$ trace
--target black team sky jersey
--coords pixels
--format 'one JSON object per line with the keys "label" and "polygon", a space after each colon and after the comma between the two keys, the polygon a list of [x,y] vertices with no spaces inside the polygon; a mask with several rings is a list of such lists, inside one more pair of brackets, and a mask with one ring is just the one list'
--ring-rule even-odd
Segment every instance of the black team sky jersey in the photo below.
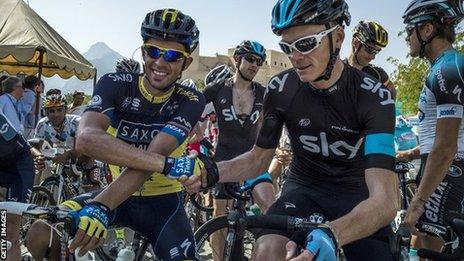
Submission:
{"label": "black team sky jersey", "polygon": [[[204,109],[205,103],[203,94],[176,83],[174,87],[163,96],[159,97],[152,96],[143,84],[143,76],[129,73],[110,73],[101,77],[94,91],[92,101],[87,110],[103,113],[111,119],[111,123],[108,132],[117,138],[133,146],[146,150],[151,142],[159,132],[163,132],[176,138],[180,146],[170,155],[176,157],[181,156],[185,151],[188,135],[199,119]],[[140,191],[133,195],[146,196],[160,195],[180,191],[183,187],[175,180],[170,179],[159,173],[153,173],[150,179],[146,181]],[[110,166],[113,176],[119,176],[123,168],[116,166]]]}
{"label": "black team sky jersey", "polygon": [[252,89],[255,98],[252,111],[250,115],[237,115],[234,108],[232,95],[233,79],[229,79],[208,85],[203,93],[206,99],[206,103],[212,102],[218,119],[219,133],[217,149],[215,157],[215,161],[229,160],[250,150],[255,143],[259,127],[259,118],[263,105],[263,99],[265,88],[258,83],[252,81]]}
{"label": "black team sky jersey", "polygon": [[316,181],[347,184],[364,184],[364,170],[368,168],[381,168],[392,170],[394,166],[395,154],[393,134],[395,121],[394,104],[391,94],[381,83],[345,63],[341,77],[332,87],[326,90],[318,90],[306,83],[301,82],[297,74],[293,69],[282,72],[270,80],[265,98],[263,113],[264,114],[263,125],[259,133],[256,145],[262,148],[275,148],[278,144],[283,124],[287,127],[292,146],[293,158],[290,168],[290,177],[305,183]]}
{"label": "black team sky jersey", "polygon": [[362,68],[362,71],[368,74],[373,77],[379,81],[384,85],[387,86],[390,81],[389,78],[388,74],[380,67],[370,64],[368,64],[368,65]]}

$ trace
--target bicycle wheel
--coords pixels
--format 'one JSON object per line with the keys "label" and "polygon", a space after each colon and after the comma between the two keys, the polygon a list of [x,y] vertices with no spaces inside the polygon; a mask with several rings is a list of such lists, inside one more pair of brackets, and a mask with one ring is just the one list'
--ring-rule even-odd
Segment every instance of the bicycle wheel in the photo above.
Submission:
{"label": "bicycle wheel", "polygon": [[[197,243],[196,250],[201,260],[213,260],[213,258],[226,261],[228,260],[233,261],[251,260],[252,250],[255,239],[254,234],[246,229],[243,238],[236,238],[236,234],[229,228],[227,216],[221,216],[210,220],[200,227],[194,234],[195,240]],[[211,246],[209,242],[210,238],[214,233],[223,243],[221,246],[216,248]],[[229,259],[223,257],[228,256]]]}
{"label": "bicycle wheel", "polygon": [[58,194],[59,192],[60,177],[56,176],[50,176],[43,180],[40,185],[43,187],[47,188],[51,193],[56,203],[56,204],[60,204],[68,199],[64,186],[64,184],[61,190],[61,195]]}
{"label": "bicycle wheel", "polygon": [[28,202],[29,203],[35,204],[44,207],[56,206],[56,202],[51,192],[45,187],[38,185],[39,186],[35,186],[31,189],[31,193],[29,197]]}

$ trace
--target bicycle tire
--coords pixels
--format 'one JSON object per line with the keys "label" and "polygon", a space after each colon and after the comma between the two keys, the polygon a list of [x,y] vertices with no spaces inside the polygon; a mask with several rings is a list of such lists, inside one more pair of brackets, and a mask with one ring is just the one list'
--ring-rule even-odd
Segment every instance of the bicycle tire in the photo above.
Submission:
{"label": "bicycle tire", "polygon": [[63,186],[61,194],[61,200],[58,200],[57,190],[55,193],[55,189],[58,189],[60,182],[60,177],[56,176],[50,176],[43,180],[40,184],[40,186],[47,188],[51,193],[53,196],[53,198],[57,204],[60,204],[65,201],[69,199],[64,184]]}
{"label": "bicycle tire", "polygon": [[[196,251],[201,260],[212,260],[212,256],[205,252],[208,246],[205,244],[213,233],[217,232],[220,230],[229,228],[227,216],[220,216],[210,220],[201,226],[194,234],[196,245]],[[245,249],[244,256],[232,256],[230,260],[241,260],[239,261],[247,260],[251,260],[251,252],[254,239],[250,239],[252,240],[247,245],[251,244],[251,249],[249,246],[245,247],[250,249]],[[245,237],[249,237],[254,234],[247,229],[246,228],[244,238],[240,240],[246,243],[248,239]],[[211,255],[215,250],[210,247],[211,251]],[[234,250],[232,250],[232,254],[236,254]]]}
{"label": "bicycle tire", "polygon": [[[50,206],[56,206],[56,202],[50,190],[45,187],[40,185],[36,185],[31,189],[31,193],[28,199],[28,203],[30,203],[45,207],[47,207],[47,205],[41,204],[43,199],[42,198],[38,198],[39,195],[45,196],[46,200],[48,200]],[[41,200],[40,202],[37,200]]]}

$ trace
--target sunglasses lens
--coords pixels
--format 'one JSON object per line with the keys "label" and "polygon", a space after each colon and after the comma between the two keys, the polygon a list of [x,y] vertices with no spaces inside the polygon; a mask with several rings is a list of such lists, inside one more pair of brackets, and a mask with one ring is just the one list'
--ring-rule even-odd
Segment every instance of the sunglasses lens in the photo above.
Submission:
{"label": "sunglasses lens", "polygon": [[301,39],[296,41],[294,44],[297,50],[302,53],[307,53],[311,51],[317,47],[318,45],[317,41],[315,37],[311,37],[309,38]]}
{"label": "sunglasses lens", "polygon": [[291,47],[285,43],[281,42],[280,41],[279,45],[281,49],[286,55],[290,55],[292,51]]}
{"label": "sunglasses lens", "polygon": [[174,62],[179,60],[183,58],[185,56],[182,53],[174,50],[166,50],[164,54],[164,59],[168,62]]}
{"label": "sunglasses lens", "polygon": [[148,55],[149,56],[154,59],[159,59],[161,55],[161,50],[158,48],[154,46],[145,46],[145,49]]}
{"label": "sunglasses lens", "polygon": [[262,66],[263,62],[262,59],[254,57],[253,55],[245,55],[244,58],[247,62],[252,63],[257,62],[255,63],[259,66]]}

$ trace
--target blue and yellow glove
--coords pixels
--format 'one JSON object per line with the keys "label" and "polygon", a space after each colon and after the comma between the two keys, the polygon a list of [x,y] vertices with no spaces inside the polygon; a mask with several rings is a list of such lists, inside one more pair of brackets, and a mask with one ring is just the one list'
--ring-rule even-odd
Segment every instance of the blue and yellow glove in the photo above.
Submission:
{"label": "blue and yellow glove", "polygon": [[[175,179],[180,179],[186,177],[190,177],[194,175],[198,176],[202,176],[202,186],[202,190],[206,190],[214,186],[219,180],[219,172],[216,164],[212,158],[207,156],[200,153],[197,158],[193,159],[186,156],[183,156],[178,158],[166,157],[163,172],[168,178]],[[202,174],[202,170],[205,170],[206,174],[203,178]]]}
{"label": "blue and yellow glove", "polygon": [[101,203],[97,202],[91,202],[86,205],[79,211],[75,211],[69,212],[74,221],[75,226],[85,231],[88,236],[93,237],[101,238],[102,237],[106,239],[107,235],[107,230],[109,223],[109,219],[110,211],[108,207]]}

